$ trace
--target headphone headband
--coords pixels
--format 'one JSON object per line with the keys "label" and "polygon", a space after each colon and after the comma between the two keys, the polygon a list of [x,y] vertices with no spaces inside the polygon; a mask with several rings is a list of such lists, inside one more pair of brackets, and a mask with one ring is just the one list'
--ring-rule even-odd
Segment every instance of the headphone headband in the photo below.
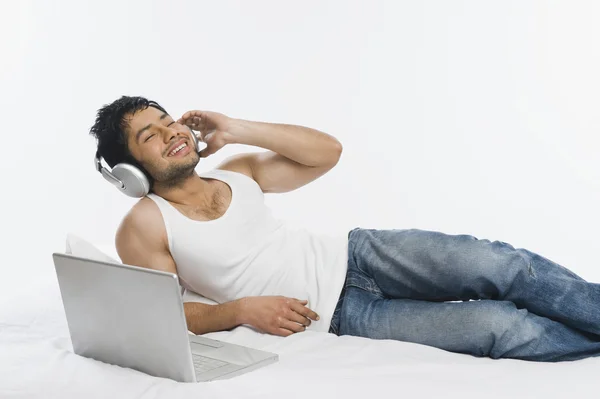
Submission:
{"label": "headphone headband", "polygon": [[[96,150],[95,161],[96,170],[101,173],[104,178],[116,187],[121,190],[123,189],[125,185],[123,181],[118,178],[108,169],[102,166],[101,162],[102,158],[99,153],[100,152]],[[115,167],[117,166],[119,165],[115,165]]]}

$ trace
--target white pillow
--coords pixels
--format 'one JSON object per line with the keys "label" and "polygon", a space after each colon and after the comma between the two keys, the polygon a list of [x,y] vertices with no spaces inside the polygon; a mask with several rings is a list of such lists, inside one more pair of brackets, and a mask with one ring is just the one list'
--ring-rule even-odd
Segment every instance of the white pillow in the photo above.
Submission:
{"label": "white pillow", "polygon": [[82,238],[72,233],[68,233],[66,241],[66,253],[69,254],[90,259],[114,263],[122,263],[107,255],[101,251],[93,245]]}

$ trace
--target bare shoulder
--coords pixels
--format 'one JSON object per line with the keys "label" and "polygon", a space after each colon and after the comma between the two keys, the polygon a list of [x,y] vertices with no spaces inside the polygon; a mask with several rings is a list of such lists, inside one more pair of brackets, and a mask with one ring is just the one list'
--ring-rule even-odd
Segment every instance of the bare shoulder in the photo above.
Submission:
{"label": "bare shoulder", "polygon": [[162,216],[158,207],[150,198],[144,197],[137,202],[127,213],[122,220],[115,234],[115,244],[117,252],[123,263],[139,266],[173,271],[173,266],[166,266],[164,262],[160,265],[155,265],[155,260],[161,257],[169,258],[170,254],[168,248],[168,240]]}
{"label": "bare shoulder", "polygon": [[253,153],[243,153],[239,154],[236,154],[229,157],[224,160],[215,167],[215,169],[226,170],[240,173],[245,175],[254,180],[251,166],[251,162],[254,155]]}
{"label": "bare shoulder", "polygon": [[138,231],[144,234],[148,234],[157,238],[163,234],[166,238],[166,232],[160,211],[157,205],[149,197],[143,197],[130,209],[124,217],[119,227],[118,231]]}

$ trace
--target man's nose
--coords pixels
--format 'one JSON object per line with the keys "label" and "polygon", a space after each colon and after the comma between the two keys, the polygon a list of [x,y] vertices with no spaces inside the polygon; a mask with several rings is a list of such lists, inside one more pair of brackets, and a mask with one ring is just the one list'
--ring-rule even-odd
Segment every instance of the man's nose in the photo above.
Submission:
{"label": "man's nose", "polygon": [[182,136],[182,133],[177,130],[173,128],[167,127],[166,126],[163,130],[163,138],[164,136],[166,142],[169,142],[178,136]]}

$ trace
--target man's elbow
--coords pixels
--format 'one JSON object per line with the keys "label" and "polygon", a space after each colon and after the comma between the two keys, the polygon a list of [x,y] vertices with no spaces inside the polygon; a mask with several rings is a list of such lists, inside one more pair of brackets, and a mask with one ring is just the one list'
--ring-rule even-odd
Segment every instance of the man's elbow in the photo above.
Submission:
{"label": "man's elbow", "polygon": [[342,151],[343,153],[343,148],[342,144],[338,141],[336,140],[333,146],[332,154],[332,158],[331,165],[332,167],[336,165],[339,161],[341,157]]}

